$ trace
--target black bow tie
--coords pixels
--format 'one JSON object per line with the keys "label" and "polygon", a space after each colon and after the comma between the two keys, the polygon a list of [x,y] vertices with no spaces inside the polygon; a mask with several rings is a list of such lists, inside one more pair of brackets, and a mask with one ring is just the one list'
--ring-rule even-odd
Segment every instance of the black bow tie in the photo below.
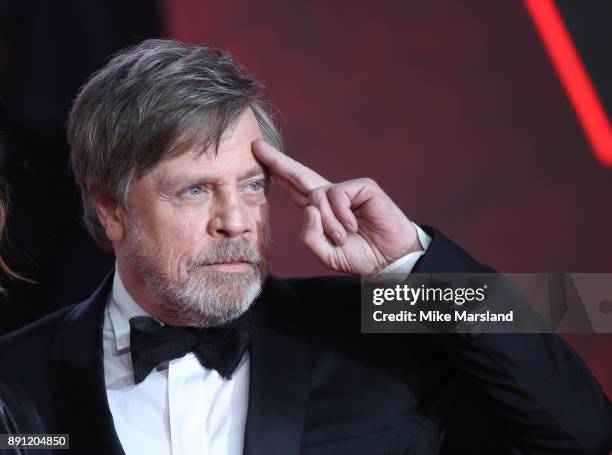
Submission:
{"label": "black bow tie", "polygon": [[202,366],[209,369],[216,369],[223,378],[230,379],[249,344],[252,327],[250,310],[224,326],[203,328],[162,325],[152,318],[145,316],[132,317],[129,321],[130,325],[130,348],[132,361],[134,369],[134,380],[135,384],[142,382],[155,367],[163,362],[182,357],[190,352],[194,353]]}

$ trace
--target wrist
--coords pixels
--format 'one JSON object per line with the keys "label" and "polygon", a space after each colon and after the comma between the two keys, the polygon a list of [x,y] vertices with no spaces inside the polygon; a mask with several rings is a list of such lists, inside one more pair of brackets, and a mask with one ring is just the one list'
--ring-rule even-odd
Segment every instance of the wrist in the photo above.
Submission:
{"label": "wrist", "polygon": [[417,252],[421,252],[425,251],[425,247],[421,242],[419,234],[417,227],[413,222],[409,222],[410,226],[408,230],[408,233],[404,235],[405,243],[399,246],[397,250],[387,262],[386,266],[409,254]]}

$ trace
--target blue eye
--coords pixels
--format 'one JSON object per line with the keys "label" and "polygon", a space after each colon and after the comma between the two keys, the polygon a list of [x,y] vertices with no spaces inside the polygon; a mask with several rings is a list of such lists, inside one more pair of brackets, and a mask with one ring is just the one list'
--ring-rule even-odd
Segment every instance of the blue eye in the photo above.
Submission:
{"label": "blue eye", "polygon": [[202,194],[202,188],[198,186],[192,186],[187,190],[187,194],[190,196],[196,196]]}
{"label": "blue eye", "polygon": [[261,181],[256,181],[249,183],[249,185],[248,186],[251,191],[256,192],[261,191],[264,187],[263,182]]}

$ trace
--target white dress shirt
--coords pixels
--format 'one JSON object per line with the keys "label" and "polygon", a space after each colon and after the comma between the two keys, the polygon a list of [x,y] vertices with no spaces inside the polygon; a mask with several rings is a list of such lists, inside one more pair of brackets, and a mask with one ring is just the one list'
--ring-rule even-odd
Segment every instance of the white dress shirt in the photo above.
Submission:
{"label": "white dress shirt", "polygon": [[195,454],[242,454],[248,399],[249,373],[249,363],[248,352],[244,355],[231,380],[226,380],[215,370],[203,368],[193,353],[171,361],[153,370],[142,383],[134,384],[130,348],[130,334],[129,318],[139,315],[148,315],[128,294],[116,269],[110,298],[106,309],[103,333],[104,369],[107,398],[118,437],[127,455],[140,454],[172,455]]}
{"label": "white dress shirt", "polygon": [[[249,356],[246,352],[230,380],[223,379],[216,371],[202,367],[193,353],[161,365],[152,371],[142,383],[134,384],[130,348],[130,333],[129,318],[141,315],[150,316],[128,295],[116,267],[111,294],[106,307],[103,331],[104,371],[107,397],[117,434],[126,454],[186,455],[203,454],[242,455],[248,402],[249,376]],[[388,266],[382,272],[408,274],[424,251],[407,254]],[[426,251],[432,239],[422,229],[415,224],[421,244]]]}

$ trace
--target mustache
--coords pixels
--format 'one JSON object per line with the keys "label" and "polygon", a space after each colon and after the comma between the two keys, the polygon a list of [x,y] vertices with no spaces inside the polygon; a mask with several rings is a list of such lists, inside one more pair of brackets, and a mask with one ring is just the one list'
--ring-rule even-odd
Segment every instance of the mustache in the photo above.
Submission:
{"label": "mustache", "polygon": [[201,266],[217,264],[228,262],[246,262],[256,266],[263,262],[262,254],[257,246],[245,239],[221,239],[203,250],[190,260],[187,266],[188,272],[197,267]]}

